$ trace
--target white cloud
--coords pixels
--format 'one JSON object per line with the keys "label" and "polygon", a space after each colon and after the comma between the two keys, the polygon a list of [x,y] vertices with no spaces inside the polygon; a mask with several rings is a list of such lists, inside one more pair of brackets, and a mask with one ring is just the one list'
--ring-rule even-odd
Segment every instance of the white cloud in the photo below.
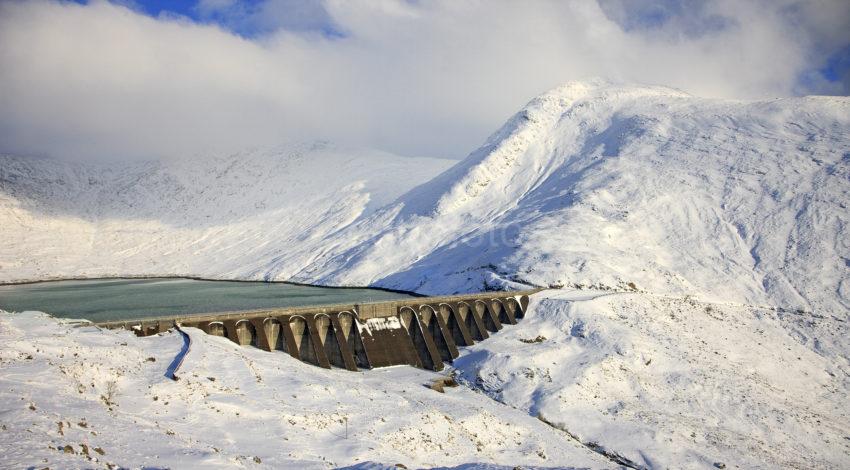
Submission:
{"label": "white cloud", "polygon": [[[568,80],[592,76],[674,86],[698,95],[740,98],[781,96],[803,91],[798,78],[821,66],[826,54],[848,42],[848,9],[842,1],[820,3],[709,1],[690,11],[687,3],[665,2],[673,19],[652,24],[625,21],[638,10],[628,2],[567,2],[413,2],[390,0],[369,2],[329,1],[324,11],[299,9],[291,0],[229,15],[230,19],[265,30],[284,28],[249,41],[222,28],[171,18],[154,19],[123,7],[105,3],[81,5],[40,1],[0,2],[0,151],[61,156],[136,157],[164,156],[272,145],[289,140],[329,139],[347,144],[375,147],[408,155],[462,157],[531,97]],[[217,0],[198,5],[211,17],[227,13],[233,2]],[[330,24],[345,35],[330,35],[321,28]],[[812,79],[811,84],[835,86]]]}

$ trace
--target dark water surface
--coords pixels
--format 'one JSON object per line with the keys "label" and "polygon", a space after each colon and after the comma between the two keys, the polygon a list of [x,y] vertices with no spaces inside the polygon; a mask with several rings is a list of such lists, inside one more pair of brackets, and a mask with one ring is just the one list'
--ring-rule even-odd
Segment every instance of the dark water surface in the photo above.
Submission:
{"label": "dark water surface", "polygon": [[0,286],[0,309],[10,311],[36,310],[46,312],[58,317],[87,319],[96,322],[142,318],[154,316],[196,314],[253,309],[343,303],[356,303],[407,298],[412,295],[365,288],[332,288],[278,283],[213,281],[161,278],[135,279],[75,280]]}

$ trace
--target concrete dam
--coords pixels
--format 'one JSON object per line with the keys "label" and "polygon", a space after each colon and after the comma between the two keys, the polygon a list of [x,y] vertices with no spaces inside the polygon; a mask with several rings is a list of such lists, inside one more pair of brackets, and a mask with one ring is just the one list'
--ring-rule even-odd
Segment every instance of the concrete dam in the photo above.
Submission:
{"label": "concrete dam", "polygon": [[507,325],[514,324],[526,314],[530,295],[540,290],[540,289],[509,292],[490,292],[453,296],[413,298],[394,301],[354,304],[325,305],[219,313],[178,317],[161,317],[137,320],[97,323],[101,327],[130,329],[142,337],[167,331],[173,327],[197,327],[208,334],[225,337],[240,345],[257,347],[267,351],[282,351],[299,360],[325,368],[338,367],[353,371],[397,365],[406,365],[438,371],[443,369],[444,364],[458,357],[458,346],[468,346],[487,338]]}

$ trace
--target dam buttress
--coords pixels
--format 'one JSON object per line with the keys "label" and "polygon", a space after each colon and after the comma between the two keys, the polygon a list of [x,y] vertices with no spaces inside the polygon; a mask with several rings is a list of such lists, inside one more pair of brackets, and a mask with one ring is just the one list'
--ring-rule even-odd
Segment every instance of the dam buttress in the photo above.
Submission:
{"label": "dam buttress", "polygon": [[397,365],[406,365],[438,371],[458,356],[458,346],[468,346],[485,339],[502,329],[504,325],[512,325],[525,316],[530,295],[540,290],[508,291],[437,297],[423,297],[372,303],[327,305],[155,318],[97,323],[100,327],[132,329],[138,336],[147,336],[164,332],[175,326],[199,328],[208,334],[225,337],[240,345],[256,347],[268,351],[282,351],[299,360],[325,368],[338,367],[353,371]]}

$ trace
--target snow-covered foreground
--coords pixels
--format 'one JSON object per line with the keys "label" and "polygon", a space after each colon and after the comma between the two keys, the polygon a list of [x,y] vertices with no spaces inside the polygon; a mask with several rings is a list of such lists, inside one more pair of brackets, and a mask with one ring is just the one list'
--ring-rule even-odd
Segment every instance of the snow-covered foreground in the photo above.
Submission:
{"label": "snow-covered foreground", "polygon": [[324,468],[355,465],[374,469],[401,463],[409,467],[460,466],[478,468],[490,463],[514,466],[613,468],[620,461],[635,467],[664,468],[758,468],[847,468],[850,463],[850,415],[846,400],[850,392],[850,334],[847,323],[836,318],[646,294],[593,291],[545,291],[534,296],[527,318],[463,352],[453,365],[463,385],[441,394],[426,387],[437,374],[403,366],[356,373],[312,367],[281,353],[269,353],[187,328],[193,344],[175,383],[163,374],[183,344],[177,332],[140,339],[128,332],[79,327],[36,313],[0,315],[0,468],[74,468],[107,465],[170,467]]}
{"label": "snow-covered foreground", "polygon": [[0,315],[0,468],[105,468],[110,464],[133,468],[326,468],[376,462],[388,465],[429,466],[495,462],[540,466],[569,465],[600,468],[611,462],[522,411],[504,406],[463,387],[448,388],[443,395],[427,387],[436,374],[406,366],[359,373],[322,369],[295,360],[285,354],[240,347],[224,339],[203,334],[200,330],[187,329],[193,343],[175,382],[164,376],[167,366],[184,344],[181,336],[176,332],[148,338],[137,338],[128,331],[101,331],[93,327],[76,328],[38,313]]}

